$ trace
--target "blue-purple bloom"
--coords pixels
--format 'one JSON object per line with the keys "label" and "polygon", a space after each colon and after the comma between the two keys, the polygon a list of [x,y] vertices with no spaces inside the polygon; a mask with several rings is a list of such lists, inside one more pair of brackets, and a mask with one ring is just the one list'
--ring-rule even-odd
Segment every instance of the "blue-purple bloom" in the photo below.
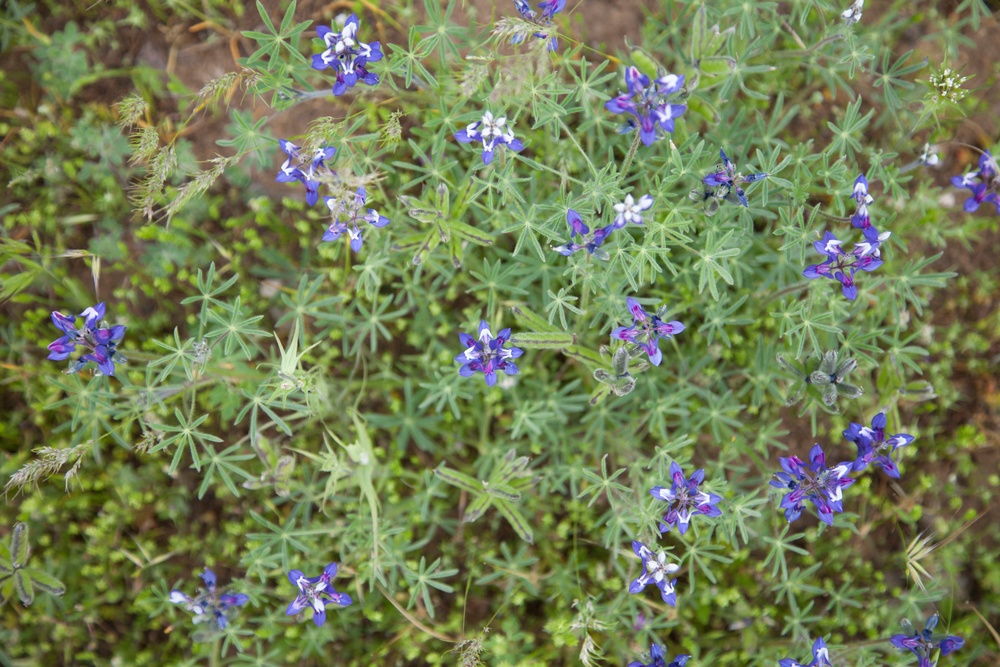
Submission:
{"label": "blue-purple bloom", "polygon": [[331,581],[338,569],[338,563],[330,563],[325,568],[322,574],[316,577],[307,577],[299,570],[291,570],[288,575],[289,581],[299,589],[299,593],[286,609],[286,615],[295,615],[307,607],[313,608],[313,622],[318,626],[322,626],[326,619],[325,606],[330,603],[345,607],[351,604],[352,600],[350,596],[336,591]]}
{"label": "blue-purple bloom", "polygon": [[[124,363],[127,359],[116,350],[117,345],[122,339],[127,328],[123,325],[116,325],[111,327],[101,326],[106,310],[105,302],[101,302],[95,306],[86,308],[79,316],[71,317],[56,311],[51,312],[52,323],[64,334],[48,345],[50,360],[65,360],[77,351],[77,346],[88,351],[71,363],[67,372],[72,374],[80,370],[89,362],[96,363],[101,374],[108,376],[115,376],[115,363]],[[83,327],[78,329],[76,325],[76,317],[84,318]]]}
{"label": "blue-purple bloom", "polygon": [[375,87],[379,82],[379,77],[367,69],[368,64],[384,58],[378,41],[368,44],[357,39],[357,32],[359,24],[356,15],[351,14],[339,33],[325,26],[317,27],[317,36],[324,41],[326,48],[322,53],[313,55],[312,67],[320,71],[331,67],[335,70],[336,80],[331,91],[336,96],[340,96],[359,82]]}
{"label": "blue-purple bloom", "polygon": [[945,636],[932,634],[939,621],[939,615],[935,613],[927,619],[924,630],[918,634],[908,620],[903,620],[904,634],[896,634],[890,638],[890,642],[899,649],[910,651],[919,658],[919,667],[931,667],[933,663],[930,657],[931,653],[936,649],[940,650],[940,655],[945,656],[961,648],[965,642],[963,638],[952,635]]}
{"label": "blue-purple bloom", "polygon": [[678,565],[666,561],[666,552],[662,551],[655,553],[643,544],[637,541],[632,541],[633,552],[642,559],[643,567],[643,572],[638,578],[632,581],[629,587],[629,594],[641,593],[648,584],[653,583],[660,589],[661,596],[665,603],[671,606],[676,606],[675,586],[677,579],[670,579],[669,576],[680,569]]}
{"label": "blue-purple bloom", "polygon": [[782,489],[787,489],[788,493],[783,498],[779,506],[785,510],[786,521],[792,522],[799,518],[804,510],[806,500],[812,502],[816,509],[819,519],[832,526],[834,513],[843,511],[842,500],[842,490],[852,484],[854,480],[846,476],[852,470],[852,463],[845,462],[831,468],[826,467],[825,455],[820,445],[816,443],[810,452],[810,460],[808,464],[795,456],[778,458],[783,471],[776,474],[770,485]]}
{"label": "blue-purple bloom", "polygon": [[496,371],[502,371],[508,375],[516,375],[520,370],[513,360],[523,355],[523,350],[516,347],[506,347],[511,333],[509,328],[501,330],[498,336],[494,338],[486,322],[480,321],[478,339],[466,333],[459,333],[460,341],[467,349],[454,360],[463,364],[459,370],[459,375],[469,377],[478,372],[482,372],[487,385],[493,387],[497,381]]}
{"label": "blue-purple bloom", "polygon": [[[540,31],[533,34],[537,39],[549,39],[548,50],[553,51],[558,50],[558,39],[552,32],[553,17],[565,8],[566,0],[543,0],[537,4],[541,14],[532,10],[527,0],[513,0],[516,8],[524,19],[538,26]],[[511,38],[511,44],[519,44],[523,39],[521,35],[516,35]]]}
{"label": "blue-purple bloom", "polygon": [[629,311],[635,321],[632,327],[621,326],[614,329],[611,333],[612,338],[629,342],[642,348],[648,355],[651,363],[656,366],[660,365],[662,358],[662,354],[658,347],[658,339],[663,338],[669,338],[685,330],[685,325],[677,321],[664,322],[661,318],[664,308],[656,314],[650,314],[645,311],[636,299],[629,297],[627,303]]}
{"label": "blue-purple bloom", "polygon": [[739,184],[748,184],[768,178],[769,173],[759,173],[744,175],[736,171],[735,164],[729,159],[724,150],[720,149],[721,166],[716,168],[715,172],[704,177],[703,181],[704,185],[711,189],[705,191],[705,198],[714,197],[720,200],[724,199],[732,203],[748,207],[748,202],[745,192]]}
{"label": "blue-purple bloom", "polygon": [[374,209],[369,209],[362,215],[363,208],[367,200],[367,195],[364,187],[359,187],[349,204],[347,200],[333,197],[324,197],[324,201],[333,217],[333,221],[329,226],[322,238],[324,242],[337,240],[340,236],[346,233],[350,241],[350,246],[355,253],[361,249],[363,243],[361,222],[365,222],[374,227],[384,227],[390,223],[389,219],[381,215]]}
{"label": "blue-purple bloom", "polygon": [[505,146],[511,150],[517,152],[521,151],[524,147],[523,143],[514,137],[513,131],[507,125],[507,119],[503,116],[495,118],[490,111],[486,111],[481,120],[469,124],[466,128],[454,134],[455,139],[462,143],[482,142],[483,147],[482,160],[484,164],[489,164],[493,161],[495,147]]}
{"label": "blue-purple bloom", "polygon": [[669,504],[669,508],[660,525],[661,534],[668,532],[675,524],[682,535],[687,531],[692,515],[700,514],[710,517],[722,516],[721,510],[716,505],[722,499],[718,495],[701,491],[697,488],[704,481],[705,473],[703,469],[696,470],[689,479],[685,479],[682,469],[676,462],[672,462],[670,468],[672,484],[670,488],[657,486],[649,490],[652,496]]}
{"label": "blue-purple bloom", "polygon": [[647,664],[637,661],[630,662],[627,667],[684,667],[691,657],[690,655],[678,655],[673,661],[668,664],[666,662],[667,652],[665,648],[653,643],[650,649],[650,653],[651,663]]}
{"label": "blue-purple bloom", "polygon": [[873,462],[880,466],[887,475],[894,478],[900,478],[900,473],[898,467],[891,457],[892,452],[909,444],[914,440],[914,436],[904,433],[887,436],[885,432],[887,421],[885,413],[879,413],[873,418],[871,428],[852,422],[843,434],[846,439],[856,444],[858,449],[858,455],[853,465],[853,470],[857,472],[865,469]]}
{"label": "blue-purple bloom", "polygon": [[619,133],[627,133],[638,129],[642,142],[648,147],[659,137],[674,132],[674,120],[680,117],[687,109],[686,105],[670,103],[669,98],[683,87],[685,76],[666,73],[651,81],[649,76],[640,72],[638,68],[631,66],[626,69],[625,76],[628,92],[613,98],[605,104],[606,109],[615,114],[628,114],[635,116],[618,129]]}
{"label": "blue-purple bloom", "polygon": [[233,594],[228,592],[224,594],[217,594],[216,587],[216,576],[212,570],[206,568],[204,572],[200,575],[206,585],[199,590],[199,595],[193,598],[178,590],[171,591],[169,598],[171,602],[184,605],[185,609],[194,614],[194,623],[198,624],[210,619],[214,620],[220,630],[224,630],[234,613],[235,609],[246,604],[250,598],[244,594]]}
{"label": "blue-purple bloom", "polygon": [[962,176],[952,177],[951,181],[954,186],[960,188],[968,188],[972,195],[964,202],[964,211],[969,212],[975,212],[983,203],[992,203],[1000,215],[1000,199],[995,188],[997,177],[996,163],[988,149],[980,157],[977,171],[968,173]]}
{"label": "blue-purple bloom", "polygon": [[813,659],[810,663],[804,664],[792,659],[787,658],[779,660],[780,667],[832,667],[827,647],[823,638],[817,638],[812,648]]}
{"label": "blue-purple bloom", "polygon": [[[567,243],[553,248],[556,252],[568,257],[578,250],[585,249],[598,259],[605,260],[609,259],[608,253],[599,247],[608,237],[615,228],[614,224],[596,229],[591,237],[587,239],[590,229],[583,221],[579,213],[571,208],[567,212],[566,218],[571,230],[571,241]],[[576,243],[572,240],[576,235],[580,236],[581,243]]]}
{"label": "blue-purple bloom", "polygon": [[318,189],[320,184],[319,175],[324,172],[333,173],[331,169],[324,163],[336,154],[336,148],[332,147],[319,148],[312,156],[302,156],[300,147],[287,140],[281,139],[278,144],[282,150],[288,157],[281,167],[275,180],[280,183],[298,181],[306,187],[306,201],[309,206],[314,205],[318,199],[319,195]]}

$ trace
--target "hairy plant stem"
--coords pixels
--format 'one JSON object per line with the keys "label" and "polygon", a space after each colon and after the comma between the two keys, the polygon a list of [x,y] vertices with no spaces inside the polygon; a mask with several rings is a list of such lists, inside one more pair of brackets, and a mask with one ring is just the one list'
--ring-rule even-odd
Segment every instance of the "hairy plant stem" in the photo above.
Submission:
{"label": "hairy plant stem", "polygon": [[634,138],[619,175],[619,186],[623,183],[637,151],[641,138],[639,131],[636,130]]}

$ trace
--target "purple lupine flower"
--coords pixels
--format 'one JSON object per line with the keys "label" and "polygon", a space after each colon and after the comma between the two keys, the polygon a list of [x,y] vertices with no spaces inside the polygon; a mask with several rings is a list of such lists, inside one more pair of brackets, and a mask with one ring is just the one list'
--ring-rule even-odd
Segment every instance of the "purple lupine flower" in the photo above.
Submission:
{"label": "purple lupine flower", "polygon": [[454,360],[463,364],[459,370],[459,375],[469,377],[478,372],[482,372],[487,385],[491,387],[497,383],[496,371],[502,371],[508,375],[516,375],[520,370],[513,360],[523,355],[523,350],[516,347],[505,347],[510,340],[510,328],[503,329],[495,339],[486,322],[480,321],[478,339],[466,333],[459,334],[460,341],[467,349]]}
{"label": "purple lupine flower", "polygon": [[852,422],[843,434],[846,439],[855,443],[858,449],[858,455],[853,465],[853,470],[857,472],[864,470],[873,462],[879,465],[888,476],[899,479],[900,475],[898,467],[891,457],[892,452],[913,442],[914,436],[904,433],[887,436],[885,432],[887,421],[885,413],[880,412],[872,420],[871,428]]}
{"label": "purple lupine flower", "polygon": [[919,658],[919,667],[932,667],[930,655],[936,649],[940,650],[940,655],[945,656],[961,648],[965,642],[963,638],[952,635],[934,635],[933,632],[939,621],[939,615],[935,613],[927,619],[924,630],[918,634],[908,620],[902,622],[905,633],[893,635],[889,640],[898,649],[910,651]]}
{"label": "purple lupine flower", "polygon": [[276,182],[286,182],[299,181],[306,187],[306,201],[309,206],[314,205],[318,199],[319,177],[321,173],[326,172],[333,173],[331,169],[324,163],[336,154],[336,148],[332,147],[319,148],[312,156],[305,156],[301,154],[301,147],[287,140],[281,139],[279,143],[280,148],[288,157],[282,165],[276,178]]}
{"label": "purple lupine flower", "polygon": [[89,307],[77,316],[84,318],[83,328],[76,329],[76,317],[70,317],[57,311],[52,312],[51,317],[53,323],[64,335],[48,345],[49,360],[65,360],[80,348],[87,351],[69,365],[67,372],[72,374],[80,370],[89,362],[96,363],[101,374],[108,376],[115,376],[115,363],[126,363],[126,358],[117,351],[117,346],[124,336],[126,328],[123,324],[105,328],[100,326],[107,310],[104,302]]}
{"label": "purple lupine flower", "polygon": [[[868,242],[863,246],[859,246],[849,253],[843,249],[843,243],[832,232],[826,231],[823,239],[814,243],[815,250],[826,258],[822,263],[807,266],[802,275],[809,279],[824,277],[841,282],[843,295],[850,300],[856,299],[858,294],[854,279],[855,272],[859,269],[871,272],[883,263],[875,254],[878,246]],[[869,227],[875,232],[875,243],[881,243],[882,238],[874,227]]]}
{"label": "purple lupine flower", "polygon": [[625,76],[628,92],[613,98],[605,104],[607,110],[615,114],[628,114],[635,116],[618,129],[619,133],[627,133],[638,129],[642,141],[647,147],[659,138],[674,131],[674,120],[682,115],[687,109],[686,105],[669,103],[669,98],[683,87],[685,75],[664,74],[652,81],[632,65],[626,69]]}
{"label": "purple lupine flower", "polygon": [[361,248],[363,243],[361,221],[366,222],[374,227],[380,228],[389,224],[390,220],[373,209],[367,209],[367,213],[361,214],[367,201],[367,194],[364,187],[359,187],[354,196],[350,198],[350,203],[345,199],[341,199],[334,197],[324,197],[324,201],[333,217],[333,221],[328,227],[321,240],[322,242],[335,241],[342,235],[346,234],[353,252],[358,252]]}
{"label": "purple lupine flower", "polygon": [[514,137],[513,131],[507,127],[507,119],[503,116],[495,118],[490,111],[486,111],[481,120],[469,124],[466,128],[454,134],[455,139],[463,143],[468,143],[481,141],[483,146],[482,158],[483,164],[490,164],[493,159],[495,147],[504,146],[513,151],[518,152],[524,148],[523,143]]}
{"label": "purple lupine flower", "polygon": [[629,589],[630,594],[640,593],[648,584],[653,583],[660,589],[662,599],[670,606],[676,606],[676,599],[675,588],[676,580],[668,577],[680,569],[678,565],[666,561],[666,552],[662,551],[655,553],[643,544],[637,541],[632,541],[633,552],[642,559],[643,571],[639,577],[631,582]]}
{"label": "purple lupine flower", "polygon": [[759,173],[744,175],[736,170],[735,164],[729,159],[724,150],[720,149],[721,166],[716,168],[715,172],[704,177],[703,184],[711,189],[706,190],[704,196],[706,200],[711,197],[748,207],[748,202],[745,192],[739,184],[748,184],[768,178],[769,173]]}
{"label": "purple lupine flower", "polygon": [[345,607],[353,603],[350,596],[336,591],[331,581],[338,569],[338,563],[330,563],[325,568],[322,574],[316,577],[306,577],[301,571],[293,569],[288,574],[289,581],[299,589],[299,593],[289,605],[286,611],[286,615],[296,615],[308,606],[313,609],[313,622],[318,626],[322,626],[326,619],[326,605],[331,603]]}
{"label": "purple lupine flower", "polygon": [[833,526],[833,517],[834,513],[843,511],[842,500],[842,490],[852,484],[854,480],[845,476],[852,470],[852,464],[847,461],[831,468],[826,467],[825,455],[820,445],[816,443],[810,452],[810,463],[807,464],[796,456],[778,458],[784,471],[775,474],[776,479],[770,482],[771,486],[789,490],[779,505],[785,510],[786,521],[792,522],[799,518],[804,510],[806,500],[812,502],[821,521]]}
{"label": "purple lupine flower", "polygon": [[960,188],[968,188],[972,194],[965,202],[963,207],[966,212],[976,212],[983,203],[992,203],[1000,214],[1000,195],[997,194],[996,187],[997,174],[996,163],[988,149],[979,157],[978,171],[959,176],[952,177],[951,181],[954,186]]}
{"label": "purple lupine flower", "polygon": [[178,590],[171,591],[169,598],[171,602],[184,605],[185,609],[194,614],[194,623],[199,623],[211,619],[215,621],[219,630],[224,630],[233,615],[233,610],[246,604],[250,598],[244,594],[233,594],[229,592],[219,595],[216,590],[216,576],[212,570],[206,568],[200,576],[204,582],[205,586],[199,589],[199,595],[193,598]]}
{"label": "purple lupine flower", "polygon": [[810,663],[804,664],[792,659],[787,658],[779,660],[780,667],[832,667],[828,650],[822,637],[816,639],[812,647],[813,659]]}
{"label": "purple lupine flower", "polygon": [[862,13],[864,2],[864,0],[854,0],[850,7],[841,14],[847,25],[851,25],[860,21],[862,17]]}
{"label": "purple lupine flower", "polygon": [[660,365],[662,358],[662,354],[658,347],[658,339],[663,338],[669,338],[683,331],[687,327],[678,321],[664,322],[661,317],[666,309],[662,309],[655,315],[648,314],[635,298],[629,297],[627,301],[628,308],[635,322],[632,327],[619,326],[611,332],[611,338],[629,342],[642,348],[648,355],[651,363],[656,366]]}
{"label": "purple lupine flower", "polygon": [[631,194],[627,194],[624,201],[614,205],[615,217],[612,224],[614,229],[620,229],[628,224],[643,225],[642,212],[648,210],[654,204],[654,199],[648,194],[642,196],[636,201]]}
{"label": "purple lupine flower", "polygon": [[667,652],[665,648],[653,643],[650,649],[650,653],[651,663],[647,664],[637,661],[630,662],[627,667],[684,667],[691,657],[690,655],[679,655],[669,664],[666,663]]}
{"label": "purple lupine flower", "polygon": [[697,469],[691,476],[689,480],[685,479],[682,469],[676,462],[671,462],[670,471],[672,483],[670,488],[659,486],[653,488],[649,491],[654,497],[669,504],[669,508],[660,525],[661,533],[668,532],[675,524],[682,535],[687,531],[692,515],[701,514],[710,517],[721,516],[722,512],[716,505],[722,498],[715,494],[699,491],[699,486],[704,480],[704,469]]}
{"label": "purple lupine flower", "polygon": [[870,218],[867,206],[875,201],[868,191],[868,181],[863,173],[856,178],[851,197],[857,201],[857,209],[851,220],[853,226],[860,229],[867,230],[871,225]]}
{"label": "purple lupine flower", "polygon": [[[588,241],[587,236],[590,232],[589,227],[585,224],[577,210],[568,209],[566,219],[571,229],[571,242],[552,248],[557,252],[568,257],[578,250],[585,249],[596,258],[605,261],[610,258],[607,252],[599,247],[608,237],[615,228],[613,224],[595,230]],[[579,234],[582,243],[574,243],[572,239]]]}
{"label": "purple lupine flower", "polygon": [[[548,51],[556,51],[558,47],[558,39],[553,33],[552,25],[554,16],[565,8],[566,0],[543,0],[537,4],[541,14],[532,10],[527,0],[514,0],[516,8],[523,18],[539,27],[539,32],[534,33],[534,37],[544,40],[549,40]],[[510,40],[510,44],[520,44],[523,40],[523,35],[515,35]]]}
{"label": "purple lupine flower", "polygon": [[321,71],[332,67],[335,71],[336,81],[333,86],[332,91],[335,96],[340,96],[359,82],[375,87],[379,82],[379,77],[368,69],[369,63],[383,59],[379,41],[368,44],[357,39],[359,23],[356,15],[350,14],[339,33],[325,26],[318,26],[316,35],[325,42],[327,49],[321,53],[313,55],[312,67]]}

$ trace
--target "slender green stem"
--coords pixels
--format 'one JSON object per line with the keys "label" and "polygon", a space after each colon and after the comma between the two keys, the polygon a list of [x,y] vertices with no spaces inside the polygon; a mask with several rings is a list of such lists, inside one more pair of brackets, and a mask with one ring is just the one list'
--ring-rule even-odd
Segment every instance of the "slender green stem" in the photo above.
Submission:
{"label": "slender green stem", "polygon": [[597,171],[589,156],[577,139],[574,133],[570,130],[561,116],[557,116],[557,119],[567,135],[574,144],[586,161],[593,176],[597,176]]}
{"label": "slender green stem", "polygon": [[619,177],[619,186],[623,183],[626,177],[638,148],[639,144],[641,140],[641,136],[638,130],[636,130],[632,144],[624,162]]}

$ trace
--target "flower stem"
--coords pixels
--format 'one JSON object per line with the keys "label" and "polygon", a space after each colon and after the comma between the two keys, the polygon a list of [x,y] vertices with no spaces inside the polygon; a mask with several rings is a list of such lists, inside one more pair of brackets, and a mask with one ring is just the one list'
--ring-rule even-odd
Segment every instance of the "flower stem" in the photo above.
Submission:
{"label": "flower stem", "polygon": [[619,176],[619,185],[622,184],[628,172],[638,148],[641,138],[640,133],[636,130],[632,144],[626,158]]}

